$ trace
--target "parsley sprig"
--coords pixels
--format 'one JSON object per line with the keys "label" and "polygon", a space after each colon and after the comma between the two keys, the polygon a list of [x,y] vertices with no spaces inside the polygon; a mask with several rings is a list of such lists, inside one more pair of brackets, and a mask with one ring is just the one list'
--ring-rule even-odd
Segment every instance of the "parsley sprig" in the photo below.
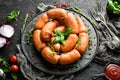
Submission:
{"label": "parsley sprig", "polygon": [[55,32],[55,36],[54,34],[55,38],[53,42],[53,44],[59,43],[64,44],[66,43],[66,40],[64,40],[68,37],[72,30],[72,28],[69,28],[65,29],[64,33],[60,32],[62,31],[56,30]]}
{"label": "parsley sprig", "polygon": [[20,13],[20,11],[16,11],[15,10],[11,11],[9,15],[7,17],[7,21],[10,22],[13,20],[17,20],[15,21],[19,20],[17,19]]}

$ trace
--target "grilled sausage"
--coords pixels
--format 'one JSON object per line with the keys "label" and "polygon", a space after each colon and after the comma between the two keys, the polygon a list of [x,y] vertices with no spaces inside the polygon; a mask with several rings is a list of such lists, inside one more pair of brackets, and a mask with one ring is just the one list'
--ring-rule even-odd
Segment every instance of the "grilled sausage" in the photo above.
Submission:
{"label": "grilled sausage", "polygon": [[76,49],[82,54],[85,52],[88,46],[89,41],[89,37],[87,33],[79,33],[80,43],[80,45],[76,46]]}
{"label": "grilled sausage", "polygon": [[76,18],[77,23],[78,23],[79,30],[80,34],[82,32],[87,32],[87,29],[84,22],[79,18]]}
{"label": "grilled sausage", "polygon": [[65,45],[61,45],[61,50],[62,52],[66,52],[72,50],[76,44],[77,40],[78,40],[78,36],[75,34],[70,34],[67,39]]}
{"label": "grilled sausage", "polygon": [[36,50],[40,52],[46,45],[44,42],[42,42],[40,34],[41,34],[41,30],[35,30],[33,33],[33,42],[35,46],[36,49],[38,49]]}
{"label": "grilled sausage", "polygon": [[38,19],[34,25],[35,30],[36,29],[40,29],[39,30],[49,21],[47,14],[42,14]]}
{"label": "grilled sausage", "polygon": [[73,63],[74,62],[78,60],[81,56],[79,52],[75,49],[71,50],[71,51],[60,55],[60,59],[59,60],[60,64],[64,65]]}
{"label": "grilled sausage", "polygon": [[43,48],[43,50],[41,51],[41,55],[42,55],[44,59],[53,64],[57,64],[59,60],[60,56],[55,54],[49,47],[47,47]]}
{"label": "grilled sausage", "polygon": [[50,41],[50,37],[52,36],[53,31],[58,24],[57,21],[51,21],[47,23],[46,23],[42,29],[41,32],[41,39],[46,42],[46,41]]}

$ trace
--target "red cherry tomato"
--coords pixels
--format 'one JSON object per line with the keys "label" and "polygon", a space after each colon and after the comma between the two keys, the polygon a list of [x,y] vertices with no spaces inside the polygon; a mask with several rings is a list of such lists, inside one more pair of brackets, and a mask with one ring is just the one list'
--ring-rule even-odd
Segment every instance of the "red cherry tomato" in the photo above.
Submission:
{"label": "red cherry tomato", "polygon": [[17,62],[17,57],[15,55],[11,55],[10,58],[10,62],[15,63]]}
{"label": "red cherry tomato", "polygon": [[19,71],[19,69],[18,65],[15,65],[15,64],[11,66],[11,71],[15,73]]}

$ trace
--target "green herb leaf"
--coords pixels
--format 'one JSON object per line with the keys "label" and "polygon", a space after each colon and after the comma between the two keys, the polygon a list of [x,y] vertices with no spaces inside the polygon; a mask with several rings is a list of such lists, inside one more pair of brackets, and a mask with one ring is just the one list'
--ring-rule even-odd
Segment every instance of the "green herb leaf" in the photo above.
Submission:
{"label": "green herb leaf", "polygon": [[11,73],[11,75],[13,79],[13,80],[17,80],[17,74],[13,73]]}
{"label": "green herb leaf", "polygon": [[80,45],[81,45],[81,40],[79,38],[76,44],[76,47]]}
{"label": "green herb leaf", "polygon": [[16,11],[14,10],[12,11],[11,11],[9,15],[7,17],[7,21],[10,22],[13,20],[16,20],[17,22],[17,19],[20,13],[20,11]]}
{"label": "green herb leaf", "polygon": [[54,51],[54,49],[53,45],[52,45],[49,43],[46,44],[52,49],[50,50]]}
{"label": "green herb leaf", "polygon": [[70,28],[65,29],[64,34],[65,37],[67,38],[68,37],[72,30],[71,26]]}

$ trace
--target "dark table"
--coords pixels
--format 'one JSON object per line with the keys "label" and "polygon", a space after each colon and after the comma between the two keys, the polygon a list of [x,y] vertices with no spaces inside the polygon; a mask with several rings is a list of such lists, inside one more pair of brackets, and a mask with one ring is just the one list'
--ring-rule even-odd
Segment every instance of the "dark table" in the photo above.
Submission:
{"label": "dark table", "polygon": [[[2,48],[0,48],[0,56],[2,56],[6,58],[8,60],[10,55],[15,54],[19,53],[18,52],[16,45],[16,44],[20,44],[21,40],[20,42],[21,33],[20,35],[20,30],[22,26],[24,17],[25,17],[25,14],[30,12],[32,10],[36,10],[36,6],[41,2],[41,3],[50,4],[54,4],[54,2],[59,2],[59,0],[6,0],[0,0],[0,21],[1,23],[12,10],[19,10],[21,11],[18,21],[13,21],[11,24],[11,26],[12,24],[15,30],[15,35],[8,41],[12,41],[12,43],[8,45],[6,45]],[[102,73],[104,69],[104,66],[96,63],[95,64],[94,59],[88,66],[81,71],[80,71],[76,73],[75,72],[75,76],[74,80],[92,80],[91,77],[91,76],[95,74]],[[95,6],[97,4],[95,4],[97,0],[60,0],[61,1],[68,3],[72,6],[76,6],[81,8],[86,14],[86,15],[90,15],[88,13],[88,9],[89,9]],[[18,72],[18,77],[19,79],[17,80],[25,80],[21,73],[22,72]],[[104,6],[105,8],[106,6],[106,4],[107,0],[101,0],[104,2],[102,2]],[[8,76],[8,80],[12,80],[10,76]],[[98,80],[106,80],[105,78],[101,78]]]}

